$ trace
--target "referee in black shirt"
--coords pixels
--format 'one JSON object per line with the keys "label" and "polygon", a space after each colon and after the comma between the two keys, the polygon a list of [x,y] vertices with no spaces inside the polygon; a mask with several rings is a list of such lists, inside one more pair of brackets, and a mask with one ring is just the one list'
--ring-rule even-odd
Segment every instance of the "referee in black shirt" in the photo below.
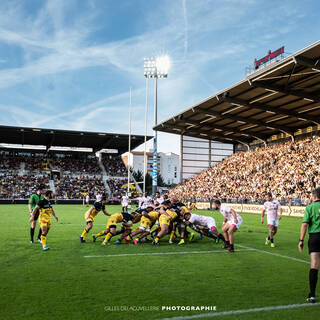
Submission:
{"label": "referee in black shirt", "polygon": [[310,258],[310,262],[309,281],[310,291],[308,296],[307,301],[311,303],[315,303],[315,293],[318,277],[318,273],[320,261],[320,188],[316,188],[316,189],[312,191],[312,197],[313,203],[306,207],[304,217],[302,223],[300,234],[300,238],[298,247],[300,252],[304,251],[303,250],[304,238],[307,231],[308,231],[309,235],[308,245]]}

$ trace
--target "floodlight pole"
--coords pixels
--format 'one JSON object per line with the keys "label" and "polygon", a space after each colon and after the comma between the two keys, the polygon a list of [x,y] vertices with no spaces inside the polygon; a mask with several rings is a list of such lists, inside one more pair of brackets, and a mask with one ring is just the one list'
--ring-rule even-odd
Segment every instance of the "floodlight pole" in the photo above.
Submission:
{"label": "floodlight pole", "polygon": [[148,113],[148,77],[146,77],[146,93],[145,112],[145,128],[144,147],[144,159],[143,178],[143,196],[146,196],[146,182],[147,164],[147,156],[146,152],[147,136],[147,131]]}
{"label": "floodlight pole", "polygon": [[130,164],[131,146],[131,115],[132,97],[132,91],[130,86],[130,94],[129,111],[129,125],[128,148],[128,181],[127,192],[127,196],[129,196],[130,186]]}
{"label": "floodlight pole", "polygon": [[[168,56],[161,57],[156,58],[158,59],[150,58],[152,59],[144,58],[144,74],[146,78],[154,78],[154,127],[158,126],[157,125],[157,94],[158,78],[166,78],[169,66]],[[153,160],[152,183],[152,192],[154,196],[157,191],[158,166],[157,147],[157,132],[158,131],[154,130],[153,147]],[[147,103],[147,96],[146,98],[146,105]],[[146,86],[147,88],[147,83]]]}
{"label": "floodlight pole", "polygon": [[[152,193],[154,196],[157,191],[157,183],[158,167],[157,148],[157,130],[154,130],[153,147],[153,168],[152,187]],[[157,122],[157,90],[158,78],[157,75],[154,79],[155,83],[154,84],[154,125],[156,128]]]}

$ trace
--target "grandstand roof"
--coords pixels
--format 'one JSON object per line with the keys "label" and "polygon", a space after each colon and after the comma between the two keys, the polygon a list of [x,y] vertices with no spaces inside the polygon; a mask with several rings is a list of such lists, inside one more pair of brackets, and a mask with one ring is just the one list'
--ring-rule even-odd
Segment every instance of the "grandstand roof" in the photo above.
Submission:
{"label": "grandstand roof", "polygon": [[[33,145],[43,145],[47,147],[47,151],[51,146],[84,148],[92,148],[94,153],[102,149],[118,149],[119,153],[121,154],[128,151],[128,135],[124,134],[119,134],[100,132],[74,131],[68,130],[45,129],[39,128],[18,127],[4,126],[0,126],[0,143],[10,144]],[[140,135],[131,135],[131,148],[134,149],[144,142],[144,136]],[[147,141],[153,137],[147,136]]]}
{"label": "grandstand roof", "polygon": [[273,62],[266,66],[257,70],[250,74],[242,81],[200,102],[156,126],[156,130],[231,143],[240,143],[248,145],[257,139],[266,142],[270,136],[284,132],[287,136],[293,136],[298,129],[316,125],[320,131],[320,40],[280,61]]}

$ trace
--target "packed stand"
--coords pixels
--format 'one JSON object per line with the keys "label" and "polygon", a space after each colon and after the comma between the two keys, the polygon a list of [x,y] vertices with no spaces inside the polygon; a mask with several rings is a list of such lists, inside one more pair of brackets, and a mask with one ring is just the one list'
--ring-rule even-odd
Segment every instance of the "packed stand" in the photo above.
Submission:
{"label": "packed stand", "polygon": [[104,157],[102,160],[102,162],[105,168],[108,175],[110,176],[119,177],[123,177],[127,176],[127,169],[121,157],[122,156],[111,156],[109,157]]}
{"label": "packed stand", "polygon": [[36,192],[36,185],[42,184],[49,185],[49,178],[44,176],[38,176],[28,175],[20,176],[15,174],[8,173],[4,175],[0,175],[0,199],[25,199],[29,197],[32,193]]}
{"label": "packed stand", "polygon": [[218,164],[208,169],[179,185],[170,191],[170,196],[176,196],[180,198],[202,200],[206,201],[214,198],[218,198],[233,202],[258,203],[262,201],[269,191],[282,202],[293,205],[309,204],[312,189],[320,185],[320,137],[315,137],[295,142],[289,142],[243,152],[236,153]]}
{"label": "packed stand", "polygon": [[86,193],[93,195],[97,193],[105,193],[105,189],[103,181],[101,178],[95,178],[84,176],[74,177],[70,175],[70,176],[61,177],[60,179],[55,179],[56,193],[56,197],[59,199],[82,199]]}
{"label": "packed stand", "polygon": [[[31,152],[25,151],[20,152],[12,151],[0,151],[0,199],[23,199],[28,198],[37,184],[46,180],[45,186],[49,184],[49,177],[53,178],[56,191],[55,197],[59,199],[80,199],[88,192],[93,197],[98,192],[105,192],[105,187],[102,178],[102,171],[99,165],[98,160],[94,155],[80,154],[74,155],[69,153],[63,154]],[[105,156],[104,163],[108,175],[113,176],[126,176],[127,172],[126,168],[120,156]],[[118,179],[114,180],[110,179],[108,182],[112,196],[116,198],[120,196],[121,185],[125,184]],[[50,174],[56,170],[58,174]]]}

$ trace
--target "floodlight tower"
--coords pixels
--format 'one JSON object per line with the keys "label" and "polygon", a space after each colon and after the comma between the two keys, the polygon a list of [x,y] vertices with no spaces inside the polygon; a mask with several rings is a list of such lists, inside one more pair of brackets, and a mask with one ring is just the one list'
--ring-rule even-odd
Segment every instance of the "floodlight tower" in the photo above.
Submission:
{"label": "floodlight tower", "polygon": [[[146,78],[146,91],[148,87],[148,78],[154,78],[154,126],[158,125],[157,124],[157,94],[158,78],[167,78],[170,65],[170,58],[167,55],[161,56],[154,58],[144,58],[144,75]],[[157,155],[157,132],[155,129],[154,133],[153,144],[153,163],[152,186],[152,191],[153,195],[156,193],[157,189],[158,162]],[[145,148],[144,159],[144,178],[146,174],[146,150]],[[146,112],[147,110],[147,97],[146,99]],[[145,189],[145,177],[144,179],[144,191]]]}

